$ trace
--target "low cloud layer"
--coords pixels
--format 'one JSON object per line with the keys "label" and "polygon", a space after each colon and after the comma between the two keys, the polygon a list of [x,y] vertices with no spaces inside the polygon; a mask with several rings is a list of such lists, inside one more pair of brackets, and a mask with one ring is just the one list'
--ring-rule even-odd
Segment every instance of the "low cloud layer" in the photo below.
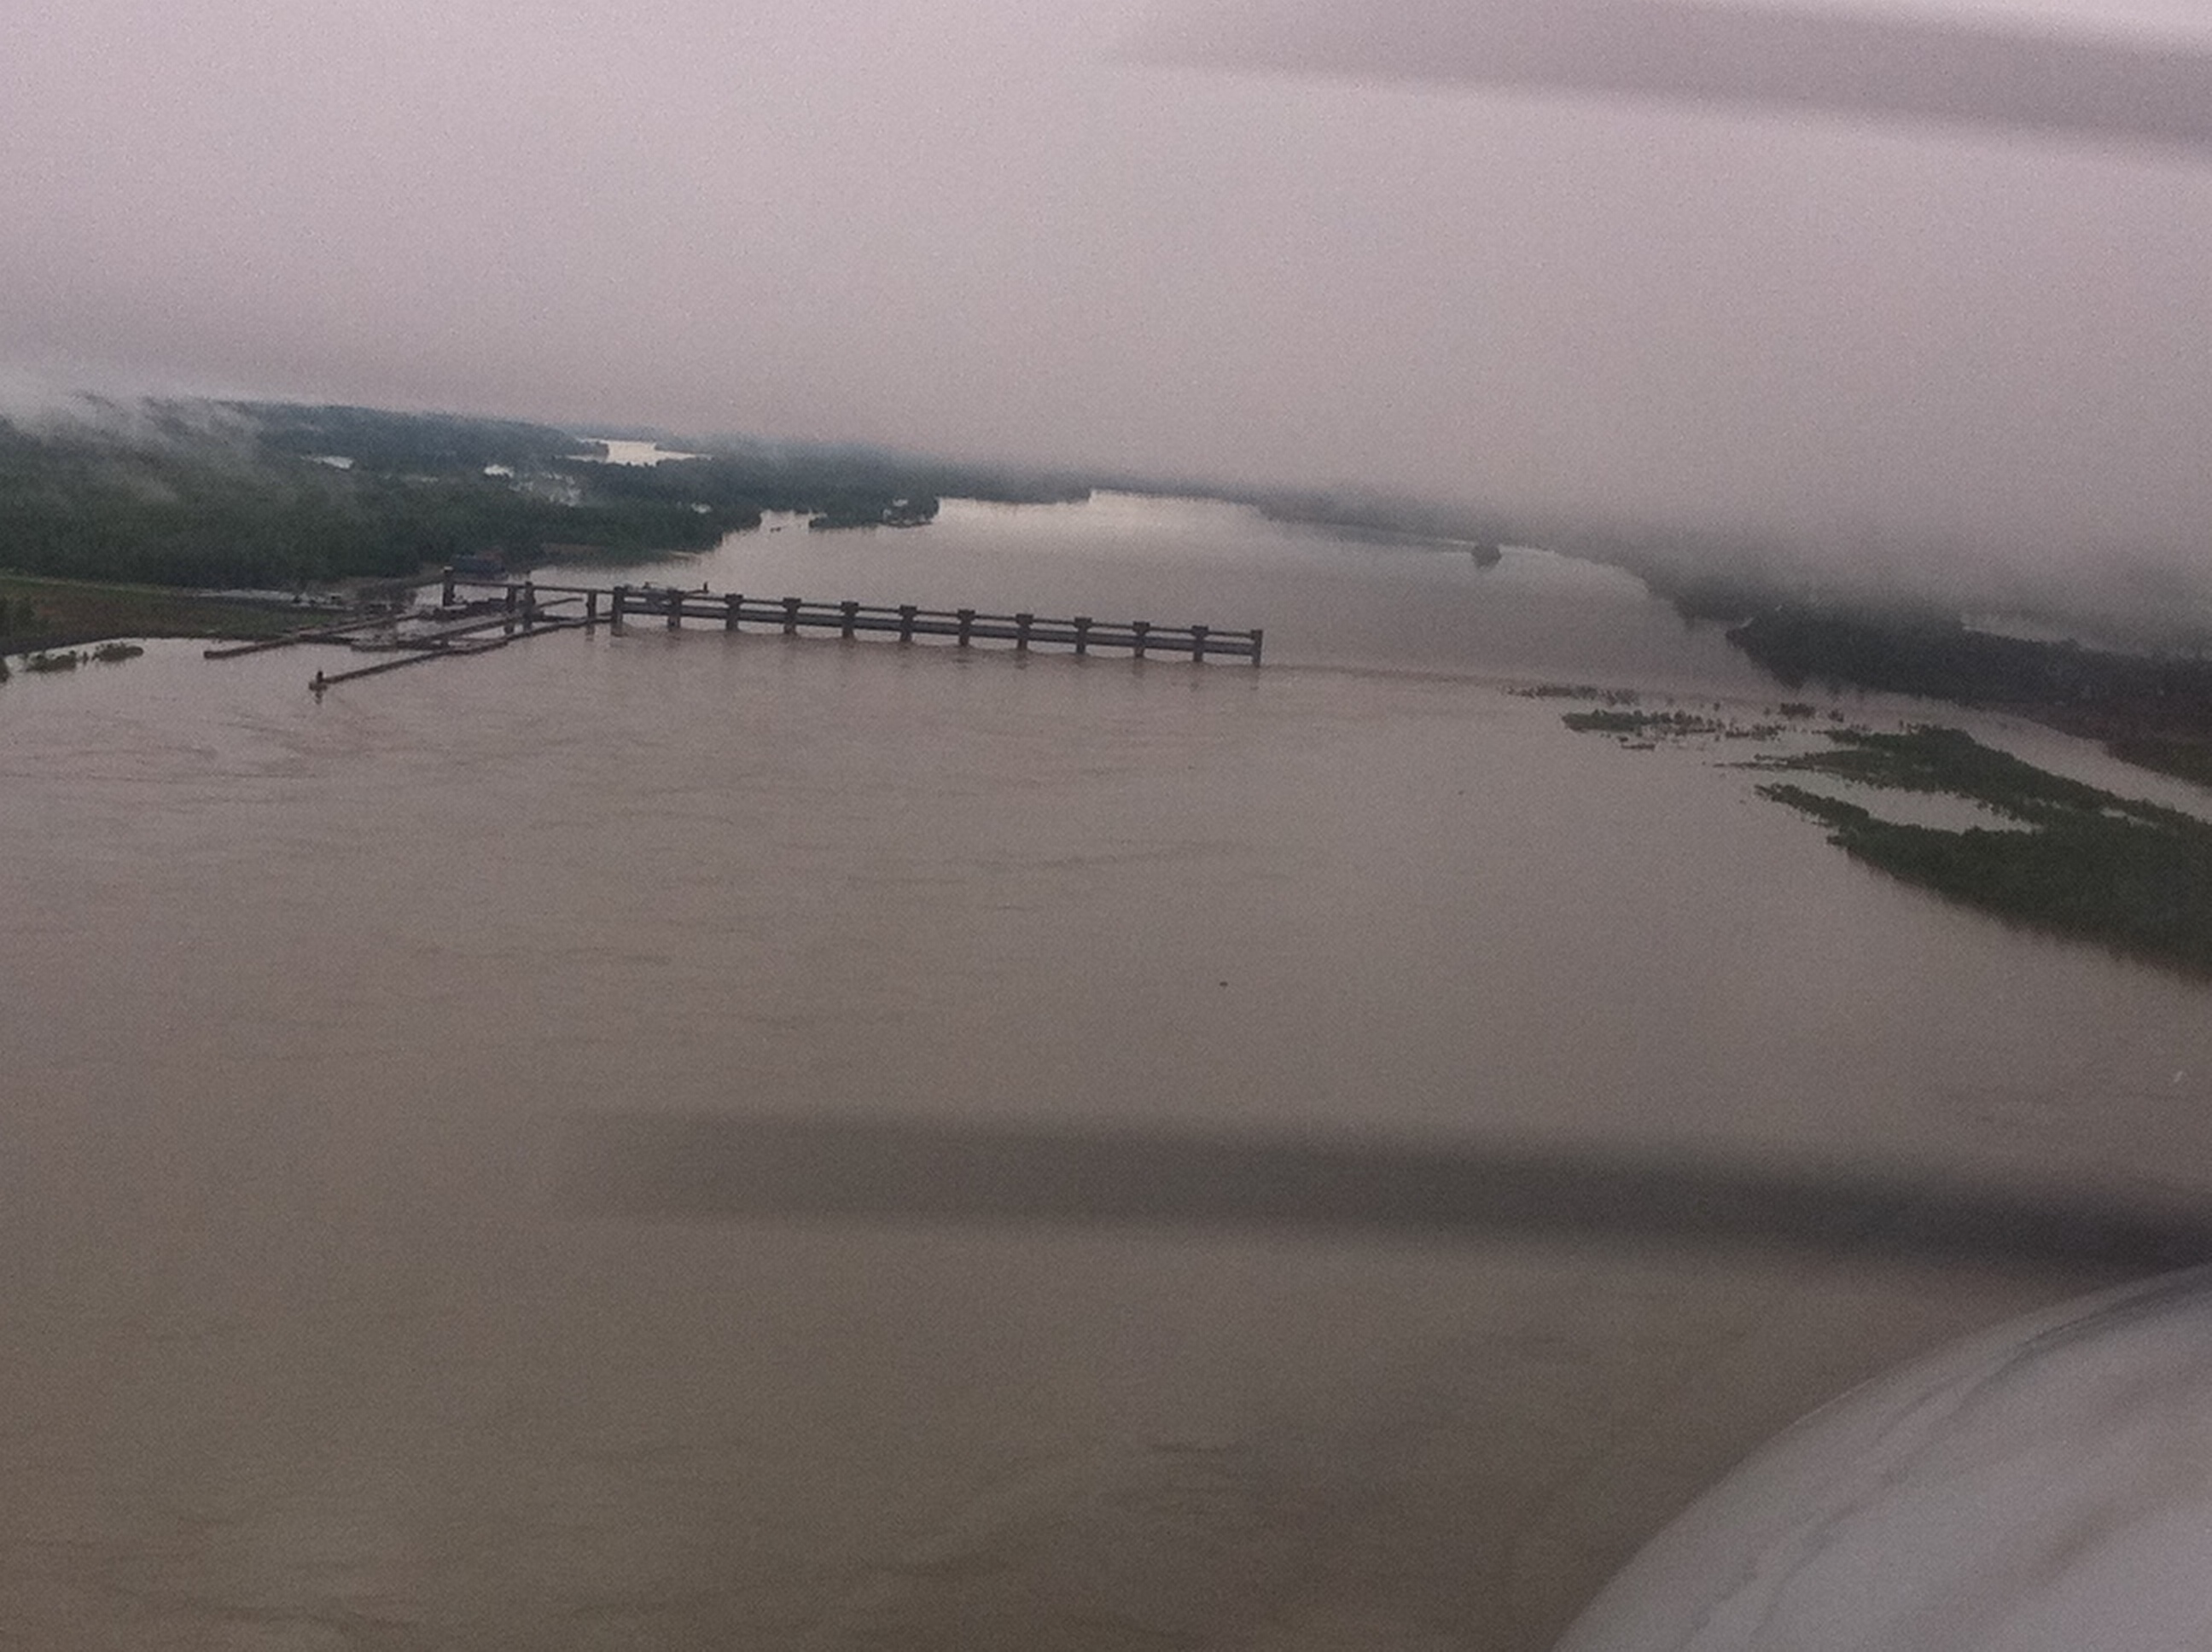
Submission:
{"label": "low cloud layer", "polygon": [[569,0],[393,0],[331,12],[222,0],[18,0],[0,13],[0,366],[52,384],[259,394],[825,438],[1230,479],[1379,486],[1492,505],[1532,521],[1656,522],[1810,549],[1858,568],[2148,569],[2201,581],[2211,539],[2212,161],[2179,144],[1599,94],[1547,84],[1462,85],[1380,60],[1436,3],[1333,9],[1345,74],[1295,76],[1135,61],[1148,27],[1137,0],[673,0],[637,20]]}

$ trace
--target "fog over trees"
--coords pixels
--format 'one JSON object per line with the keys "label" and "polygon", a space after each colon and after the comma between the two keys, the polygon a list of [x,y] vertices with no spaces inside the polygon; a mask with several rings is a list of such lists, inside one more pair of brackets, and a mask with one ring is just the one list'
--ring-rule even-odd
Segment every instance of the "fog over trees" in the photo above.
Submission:
{"label": "fog over trees", "polygon": [[[2204,353],[2212,168],[2184,132],[2128,130],[2130,73],[2178,86],[2203,71],[2207,20],[2180,0],[1899,0],[1878,17],[1917,20],[1980,66],[1936,89],[2014,98],[2031,57],[2063,94],[1990,112],[1918,106],[1863,64],[1785,97],[1803,39],[1849,39],[1857,14],[1810,0],[1729,24],[1749,57],[1736,87],[1687,85],[1656,45],[1601,75],[1584,59],[1510,74],[1433,35],[1438,17],[1493,28],[1557,9],[1401,1],[1331,15],[1321,46],[1291,64],[1265,30],[1321,12],[1118,0],[935,0],[904,8],[678,0],[627,26],[574,0],[396,0],[332,18],[216,0],[186,15],[141,0],[25,0],[0,20],[0,210],[16,229],[0,246],[0,404],[76,387],[478,411],[562,424],[584,418],[1307,492],[1367,489],[1490,513],[1533,533],[1735,548],[1861,585],[2080,590],[2141,613],[2205,601],[2212,383]],[[1614,41],[1662,41],[1691,0],[1578,0],[1572,15]],[[1231,37],[1168,64],[1158,39],[1194,19]]]}

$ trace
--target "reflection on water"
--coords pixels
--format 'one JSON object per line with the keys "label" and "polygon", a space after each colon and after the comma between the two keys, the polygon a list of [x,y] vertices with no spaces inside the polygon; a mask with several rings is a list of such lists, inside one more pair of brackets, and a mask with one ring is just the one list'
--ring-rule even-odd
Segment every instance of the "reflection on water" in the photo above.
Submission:
{"label": "reflection on water", "polygon": [[1221,1224],[1181,1230],[578,1218],[559,1190],[578,1114],[854,1121],[951,1131],[1304,1135],[1642,1163],[1688,1154],[1786,1182],[1808,1166],[1909,1166],[1918,1185],[2072,1189],[2158,1209],[2204,1193],[2212,1041],[2202,988],[1943,907],[1862,871],[1697,753],[1624,753],[1489,685],[1514,674],[1759,694],[1723,645],[1599,571],[1516,552],[1492,571],[1432,549],[1340,544],[1214,509],[1109,501],[1085,513],[957,507],[925,531],[746,536],[683,570],[725,589],[1267,626],[1265,670],[659,630],[562,636],[309,696],[299,653],[211,664],[173,644],[119,668],[0,687],[0,998],[6,1030],[0,1165],[0,1637],[43,1647],[1536,1647],[1672,1508],[1787,1418],[1889,1360],[2072,1287],[2021,1269],[1675,1248],[1504,1232],[1468,1239]]}
{"label": "reflection on water", "polygon": [[1246,506],[1103,493],[1082,506],[1017,507],[949,500],[928,528],[808,532],[799,518],[769,518],[769,530],[732,536],[715,551],[609,575],[771,596],[957,607],[1267,629],[1270,660],[1540,677],[1577,670],[1613,681],[1764,694],[1767,685],[1713,627],[1686,628],[1626,574],[1537,550],[1511,548],[1495,568],[1481,568],[1462,546],[1403,540],[1351,540],[1316,528],[1270,523]]}

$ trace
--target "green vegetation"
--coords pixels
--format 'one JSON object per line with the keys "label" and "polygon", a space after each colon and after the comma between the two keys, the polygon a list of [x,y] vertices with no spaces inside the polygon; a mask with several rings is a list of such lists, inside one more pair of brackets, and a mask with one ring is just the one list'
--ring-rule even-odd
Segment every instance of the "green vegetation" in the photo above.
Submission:
{"label": "green vegetation", "polygon": [[2011,828],[1950,830],[1884,821],[1857,805],[1779,780],[1761,786],[1761,793],[1820,820],[1846,853],[1897,878],[1990,912],[2056,933],[2096,940],[2124,952],[2197,973],[2212,974],[2212,825],[2180,811],[2120,796],[2048,773],[1951,728],[1922,727],[1898,734],[1831,731],[1836,750],[1758,761],[1762,769],[1818,774],[1870,787],[1955,795],[2014,823]]}
{"label": "green vegetation", "polygon": [[[1748,541],[1647,532],[1634,536],[1588,532],[1546,539],[1555,549],[1623,568],[1673,606],[1686,623],[1723,621],[1729,641],[1793,691],[1815,681],[1834,692],[1848,687],[2014,711],[2064,732],[2099,741],[2120,760],[2209,787],[2212,781],[2212,638],[2186,616],[2185,592],[2178,586],[2160,622],[2148,619],[2139,599],[2123,630],[2140,635],[2148,652],[2124,652],[2069,641],[1996,635],[1966,623],[1956,599],[1881,598],[1832,584],[1814,569]],[[2035,613],[2051,625],[2065,626],[2068,606],[2046,594]]]}
{"label": "green vegetation", "polygon": [[1680,711],[1655,712],[1604,709],[1565,713],[1561,720],[1570,730],[1628,736],[1662,735],[1674,737],[1698,734],[1724,734],[1735,726],[1723,720]]}
{"label": "green vegetation", "polygon": [[1560,698],[1588,700],[1610,705],[1636,705],[1642,697],[1639,691],[1619,689],[1607,689],[1588,684],[1539,683],[1518,687],[1507,690],[1517,697],[1539,699]]}
{"label": "green vegetation", "polygon": [[1830,611],[1804,606],[1774,606],[1763,610],[1730,631],[1730,640],[1784,683],[1793,686],[1812,680],[1972,703],[2029,703],[2069,699],[2109,686],[2117,668],[2153,664],[2071,646],[1977,632],[1951,616],[1913,611],[1886,615]]}
{"label": "green vegetation", "polygon": [[[1996,824],[1954,829],[1887,821],[1860,804],[1784,780],[1760,784],[1759,793],[1820,821],[1847,853],[1896,878],[1960,902],[2053,933],[2094,940],[2134,957],[2212,976],[2212,824],[2178,810],[2119,795],[2045,771],[1953,728],[1922,726],[1891,734],[1855,728],[1826,729],[1824,750],[1754,758],[1747,766],[1766,773],[1801,774],[1867,788],[1953,798],[1987,811]],[[1658,741],[1697,737],[1767,738],[1782,732],[1778,723],[1741,724],[1687,713],[1595,709],[1563,714],[1568,728],[1613,735],[1637,750]],[[1813,708],[1796,701],[1784,708],[1794,718]]]}
{"label": "green vegetation", "polygon": [[2142,733],[2115,735],[2104,740],[2106,750],[2123,761],[2212,789],[2212,735],[2194,739],[2180,736]]}
{"label": "green vegetation", "polygon": [[[419,475],[482,474],[486,465],[501,465],[522,471],[539,470],[567,457],[605,454],[604,447],[544,425],[441,414],[410,414],[356,407],[234,403],[213,410],[246,421],[270,449],[305,459],[343,456],[362,471]],[[173,408],[179,417],[195,410],[188,404]]]}
{"label": "green vegetation", "polygon": [[[962,495],[1018,501],[1085,498],[1088,489],[1068,481],[905,459],[870,450],[685,442],[704,456],[638,467],[598,463],[605,449],[550,427],[507,421],[270,404],[173,402],[130,407],[91,405],[84,416],[21,428],[0,420],[0,568],[22,574],[156,586],[289,591],[351,578],[409,580],[441,564],[472,562],[520,569],[562,556],[634,561],[711,547],[726,532],[757,526],[765,510],[805,512],[822,525],[919,525],[934,518],[940,496]],[[0,615],[0,636],[41,629],[10,612]]]}
{"label": "green vegetation", "polygon": [[[1638,749],[1649,749],[1659,741],[1679,742],[1703,738],[1767,740],[1779,735],[1784,726],[1778,721],[1744,722],[1731,718],[1678,710],[1657,711],[1607,708],[1564,713],[1561,720],[1571,731],[1613,735]],[[1612,690],[1602,695],[1608,708],[1635,705],[1640,696],[1630,691]],[[1519,690],[1534,697],[1547,697],[1537,690]]]}
{"label": "green vegetation", "polygon": [[70,647],[100,639],[130,636],[186,636],[246,639],[277,635],[301,626],[303,610],[291,604],[216,600],[159,587],[0,575],[0,652],[12,653]]}
{"label": "green vegetation", "polygon": [[681,446],[699,456],[646,465],[610,465],[568,457],[555,464],[561,477],[599,500],[657,507],[717,522],[716,532],[756,527],[766,512],[804,513],[817,529],[923,525],[935,519],[943,496],[973,498],[1010,503],[1079,502],[1091,494],[1088,485],[1060,477],[1026,474],[903,457],[867,448],[796,446],[745,441],[682,440]]}
{"label": "green vegetation", "polygon": [[2067,643],[2032,641],[1974,631],[1954,617],[1927,614],[1846,614],[1801,606],[1770,607],[1729,631],[1729,641],[1792,689],[1814,680],[1977,705],[2012,708],[2066,732],[2100,740],[2119,759],[2212,786],[2212,659],[2123,654]]}
{"label": "green vegetation", "polygon": [[939,499],[927,496],[914,500],[901,498],[879,507],[870,500],[816,513],[808,522],[810,530],[821,531],[880,526],[908,527],[925,525],[934,519],[939,507]]}
{"label": "green vegetation", "polygon": [[[359,414],[331,430],[320,425],[263,424],[251,408],[228,407],[185,417],[174,410],[114,428],[70,423],[34,434],[0,424],[0,566],[32,574],[173,586],[289,590],[348,577],[410,578],[425,565],[477,556],[528,562],[552,538],[633,555],[707,546],[723,531],[716,517],[674,502],[604,499],[559,476],[537,449],[500,448],[490,434],[474,444],[459,441],[453,422]],[[376,453],[398,456],[392,467],[364,460],[342,470],[294,451],[324,435],[364,439]],[[519,460],[513,477],[484,475],[479,454],[502,450]],[[418,424],[448,440],[401,440],[404,429]],[[375,429],[401,427],[379,443]]]}

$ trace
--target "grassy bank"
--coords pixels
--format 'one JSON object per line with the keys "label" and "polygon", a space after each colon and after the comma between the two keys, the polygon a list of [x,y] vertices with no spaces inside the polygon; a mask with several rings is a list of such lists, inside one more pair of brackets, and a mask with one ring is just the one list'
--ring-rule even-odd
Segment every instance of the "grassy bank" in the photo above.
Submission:
{"label": "grassy bank", "polygon": [[250,639],[280,634],[312,623],[320,610],[205,598],[158,586],[124,585],[0,574],[0,654],[69,647],[116,636],[149,636]]}

